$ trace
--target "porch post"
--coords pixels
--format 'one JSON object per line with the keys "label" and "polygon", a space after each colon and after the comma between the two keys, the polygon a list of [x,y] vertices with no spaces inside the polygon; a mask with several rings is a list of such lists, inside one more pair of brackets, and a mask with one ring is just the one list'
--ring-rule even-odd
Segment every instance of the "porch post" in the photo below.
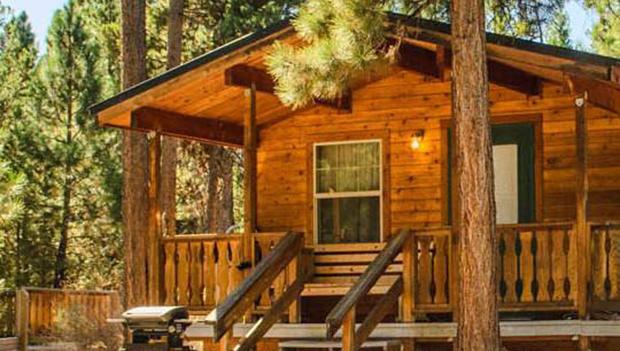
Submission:
{"label": "porch post", "polygon": [[[588,163],[587,146],[587,129],[586,110],[587,92],[582,95],[578,95],[575,99],[575,114],[576,166],[576,229],[578,257],[584,258],[584,264],[577,265],[578,270],[577,306],[580,320],[586,319],[588,314],[588,294],[589,286],[588,277],[590,270],[590,264],[589,249],[590,245],[589,230],[587,220],[588,188],[588,180],[587,167]],[[589,339],[586,337],[580,337],[579,344],[580,350],[589,350]]]}
{"label": "porch post", "polygon": [[151,132],[148,137],[148,164],[149,170],[148,193],[149,212],[148,213],[147,244],[148,280],[147,284],[148,288],[148,299],[149,304],[156,305],[160,304],[162,275],[161,263],[161,224],[160,219],[161,215],[160,200],[161,137],[160,134]]}
{"label": "porch post", "polygon": [[256,230],[257,185],[256,181],[257,165],[256,145],[257,143],[256,118],[256,85],[253,81],[250,88],[245,91],[249,101],[249,110],[244,117],[244,192],[244,230],[242,236],[242,261],[249,261],[253,266],[254,262],[254,233]]}

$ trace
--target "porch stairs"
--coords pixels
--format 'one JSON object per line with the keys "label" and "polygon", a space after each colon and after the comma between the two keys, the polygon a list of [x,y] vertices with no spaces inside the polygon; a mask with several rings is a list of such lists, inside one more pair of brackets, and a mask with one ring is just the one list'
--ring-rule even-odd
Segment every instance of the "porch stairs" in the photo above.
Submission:
{"label": "porch stairs", "polygon": [[[299,304],[300,297],[319,296],[343,296],[325,318],[326,330],[325,339],[309,343],[309,348],[334,348],[336,344],[345,351],[357,350],[375,345],[366,341],[375,328],[394,307],[403,291],[402,264],[402,249],[410,237],[410,230],[403,230],[384,246],[380,244],[354,245],[335,245],[317,247],[310,260],[304,249],[303,236],[297,233],[288,233],[276,246],[255,268],[236,290],[232,293],[206,317],[205,324],[212,328],[213,339],[217,341],[232,335],[235,321],[251,316],[253,303],[274,281],[283,270],[292,262],[296,263],[295,275],[284,292],[271,306],[244,336],[240,338],[234,351],[248,351],[252,349],[286,313],[290,321],[298,321],[300,316]],[[356,307],[365,295],[381,295],[360,325],[356,327]],[[398,340],[384,340],[386,350]],[[333,341],[337,333],[342,328],[341,341]],[[290,340],[294,343],[302,341]]]}

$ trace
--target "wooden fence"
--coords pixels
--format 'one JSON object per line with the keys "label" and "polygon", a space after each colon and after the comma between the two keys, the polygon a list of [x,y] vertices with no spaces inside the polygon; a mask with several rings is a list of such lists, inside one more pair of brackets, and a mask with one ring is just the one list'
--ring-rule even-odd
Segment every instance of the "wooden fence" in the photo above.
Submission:
{"label": "wooden fence", "polygon": [[57,331],[63,314],[66,314],[66,318],[80,318],[105,323],[106,318],[116,317],[122,312],[119,297],[117,291],[99,291],[71,290],[36,288],[22,288],[12,293],[5,293],[7,299],[13,298],[12,307],[8,309],[6,320],[1,321],[6,326],[7,334],[13,334],[19,338],[19,350],[25,350],[30,338],[43,338]]}

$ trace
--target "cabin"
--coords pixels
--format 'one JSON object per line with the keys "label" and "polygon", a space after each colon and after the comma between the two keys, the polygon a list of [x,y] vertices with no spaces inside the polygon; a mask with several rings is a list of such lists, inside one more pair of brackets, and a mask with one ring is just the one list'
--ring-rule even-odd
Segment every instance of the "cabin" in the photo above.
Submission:
{"label": "cabin", "polygon": [[[91,109],[101,126],[177,137],[243,149],[245,168],[244,230],[236,234],[160,235],[157,221],[149,250],[162,257],[150,268],[154,273],[150,291],[153,304],[190,306],[195,322],[186,332],[187,339],[203,342],[205,349],[236,350],[337,349],[348,351],[370,348],[421,350],[450,350],[455,339],[458,303],[456,246],[460,236],[452,216],[454,200],[454,153],[451,132],[451,41],[449,24],[389,15],[389,24],[403,23],[407,29],[399,49],[399,62],[384,72],[371,72],[338,101],[316,101],[312,106],[294,111],[283,105],[274,94],[274,83],[263,62],[274,41],[300,44],[288,20],[239,39],[118,94]],[[620,115],[620,60],[488,33],[486,50],[490,92],[497,219],[501,337],[507,350],[617,350],[620,346]],[[149,157],[157,164],[158,144],[151,144]],[[157,171],[151,175],[151,184],[157,184]],[[161,217],[155,206],[153,221]]]}

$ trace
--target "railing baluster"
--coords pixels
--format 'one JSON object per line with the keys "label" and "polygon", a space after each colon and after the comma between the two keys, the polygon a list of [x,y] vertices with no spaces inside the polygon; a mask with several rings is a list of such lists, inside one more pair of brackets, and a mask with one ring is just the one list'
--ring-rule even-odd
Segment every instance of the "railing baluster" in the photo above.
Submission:
{"label": "railing baluster", "polygon": [[523,292],[522,265],[521,267],[522,261],[521,257],[522,251],[522,245],[520,231],[517,229],[515,229],[515,247],[517,278],[515,282],[515,288],[516,298],[518,302],[521,302]]}
{"label": "railing baluster", "polygon": [[499,286],[500,298],[502,302],[505,302],[507,293],[507,286],[505,274],[505,267],[504,263],[506,254],[506,242],[504,232],[505,231],[499,230],[499,236],[500,234],[499,243],[499,251],[500,277]]}
{"label": "railing baluster", "polygon": [[177,268],[178,294],[178,304],[183,305],[188,305],[189,299],[189,294],[188,290],[189,286],[189,250],[187,242],[179,242],[177,246],[177,257],[178,261]]}
{"label": "railing baluster", "polygon": [[176,290],[177,283],[176,274],[176,243],[172,242],[167,242],[164,247],[165,260],[164,267],[164,273],[166,285],[165,286],[165,296],[164,301],[166,305],[177,305]]}
{"label": "railing baluster", "polygon": [[534,303],[538,301],[539,284],[538,279],[538,274],[537,255],[538,251],[537,232],[536,230],[533,230],[531,234],[532,234],[531,241],[531,246],[532,264],[533,270],[532,268],[533,275],[531,283],[531,292]]}
{"label": "railing baluster", "polygon": [[204,303],[207,308],[210,308],[214,307],[216,302],[215,297],[215,279],[216,275],[215,266],[215,244],[211,241],[206,241],[202,243],[203,247],[203,273],[204,295]]}
{"label": "railing baluster", "polygon": [[605,240],[604,238],[605,246],[605,274],[604,287],[606,300],[611,300],[611,290],[610,267],[611,243],[610,231],[609,226],[606,226],[604,231],[605,235]]}
{"label": "railing baluster", "polygon": [[553,259],[554,251],[553,230],[548,228],[547,232],[548,256],[548,271],[549,269],[548,276],[547,289],[549,301],[554,301],[555,288]]}
{"label": "railing baluster", "polygon": [[571,286],[570,276],[569,263],[570,241],[569,230],[565,228],[564,232],[563,245],[563,249],[565,268],[565,276],[563,286],[564,296],[564,300],[570,300]]}

